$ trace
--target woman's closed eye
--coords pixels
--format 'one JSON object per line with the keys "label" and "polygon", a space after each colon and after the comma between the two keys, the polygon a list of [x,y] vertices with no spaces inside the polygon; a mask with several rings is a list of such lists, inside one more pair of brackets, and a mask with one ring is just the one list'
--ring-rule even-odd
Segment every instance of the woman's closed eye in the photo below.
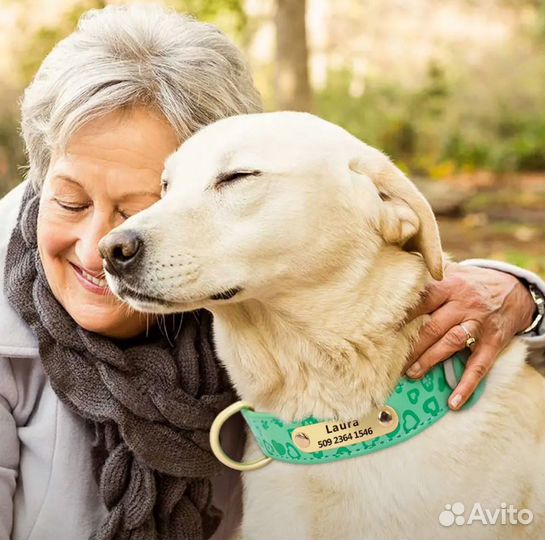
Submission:
{"label": "woman's closed eye", "polygon": [[58,199],[54,199],[57,204],[63,209],[72,212],[79,212],[85,210],[91,206],[91,203],[76,203],[72,202],[62,201]]}

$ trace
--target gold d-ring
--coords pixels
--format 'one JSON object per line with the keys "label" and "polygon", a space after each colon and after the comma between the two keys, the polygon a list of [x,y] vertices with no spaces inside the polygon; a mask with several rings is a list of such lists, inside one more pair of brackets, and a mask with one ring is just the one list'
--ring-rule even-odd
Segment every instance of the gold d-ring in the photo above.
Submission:
{"label": "gold d-ring", "polygon": [[270,463],[273,459],[265,456],[257,460],[245,463],[236,461],[227,456],[221,447],[220,438],[220,432],[222,427],[226,420],[243,409],[248,409],[253,410],[253,406],[249,402],[239,401],[232,404],[218,414],[214,420],[210,429],[210,442],[212,451],[218,460],[225,465],[233,469],[241,471],[250,471],[259,469]]}

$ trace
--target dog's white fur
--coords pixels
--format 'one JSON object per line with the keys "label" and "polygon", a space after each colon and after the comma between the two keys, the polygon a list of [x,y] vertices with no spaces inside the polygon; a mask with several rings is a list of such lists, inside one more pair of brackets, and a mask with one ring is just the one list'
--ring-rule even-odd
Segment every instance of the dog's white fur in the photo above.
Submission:
{"label": "dog's white fur", "polygon": [[[416,305],[430,276],[441,279],[443,263],[438,231],[431,209],[415,187],[384,155],[328,122],[300,112],[239,116],[216,122],[189,139],[167,161],[164,175],[169,185],[163,200],[127,221],[120,229],[137,231],[144,241],[144,253],[137,270],[121,279],[108,275],[109,285],[138,310],[160,312],[183,311],[204,307],[213,312],[216,348],[242,398],[253,403],[256,409],[290,420],[308,417],[355,419],[386,400],[401,376],[405,361],[425,317],[406,323],[407,312]],[[452,413],[410,441],[364,457],[328,464],[302,466],[277,462],[244,476],[243,538],[543,538],[545,534],[545,379],[525,363],[525,347],[515,339],[490,370],[483,398],[470,410]],[[533,511],[532,525],[503,524],[442,527],[437,518],[447,503],[464,502],[467,511],[477,502],[493,511],[504,503]],[[262,173],[216,186],[221,173],[242,170]],[[210,300],[212,294],[239,286],[243,290],[230,300]],[[244,460],[254,459],[262,455],[250,435]],[[131,290],[161,299],[162,303],[136,299]]]}

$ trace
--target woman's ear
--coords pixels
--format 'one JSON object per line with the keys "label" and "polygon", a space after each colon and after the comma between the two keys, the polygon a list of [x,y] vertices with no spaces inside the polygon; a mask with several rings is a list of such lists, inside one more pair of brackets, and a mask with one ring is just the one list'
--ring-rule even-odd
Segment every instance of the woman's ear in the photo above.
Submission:
{"label": "woman's ear", "polygon": [[363,174],[370,178],[377,189],[382,202],[380,217],[381,230],[384,238],[388,243],[401,245],[407,250],[421,253],[432,277],[437,280],[441,280],[443,276],[443,257],[438,227],[436,220],[430,205],[412,182],[381,152],[359,141],[361,145],[357,156],[350,160],[349,167],[353,172]]}

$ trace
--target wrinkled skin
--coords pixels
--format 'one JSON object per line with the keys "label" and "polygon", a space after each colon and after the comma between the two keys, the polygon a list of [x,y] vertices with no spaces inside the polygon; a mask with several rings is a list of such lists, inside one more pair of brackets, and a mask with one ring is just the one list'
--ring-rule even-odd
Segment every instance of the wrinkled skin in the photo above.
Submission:
{"label": "wrinkled skin", "polygon": [[463,376],[448,402],[452,409],[458,409],[467,401],[507,344],[520,332],[530,325],[534,315],[535,305],[527,288],[515,277],[510,274],[490,269],[448,263],[445,270],[445,279],[433,282],[427,289],[423,301],[418,310],[411,314],[413,318],[423,314],[430,314],[431,318],[423,328],[410,360],[407,376],[419,379],[432,367],[465,347],[467,336],[460,323],[477,339]]}

